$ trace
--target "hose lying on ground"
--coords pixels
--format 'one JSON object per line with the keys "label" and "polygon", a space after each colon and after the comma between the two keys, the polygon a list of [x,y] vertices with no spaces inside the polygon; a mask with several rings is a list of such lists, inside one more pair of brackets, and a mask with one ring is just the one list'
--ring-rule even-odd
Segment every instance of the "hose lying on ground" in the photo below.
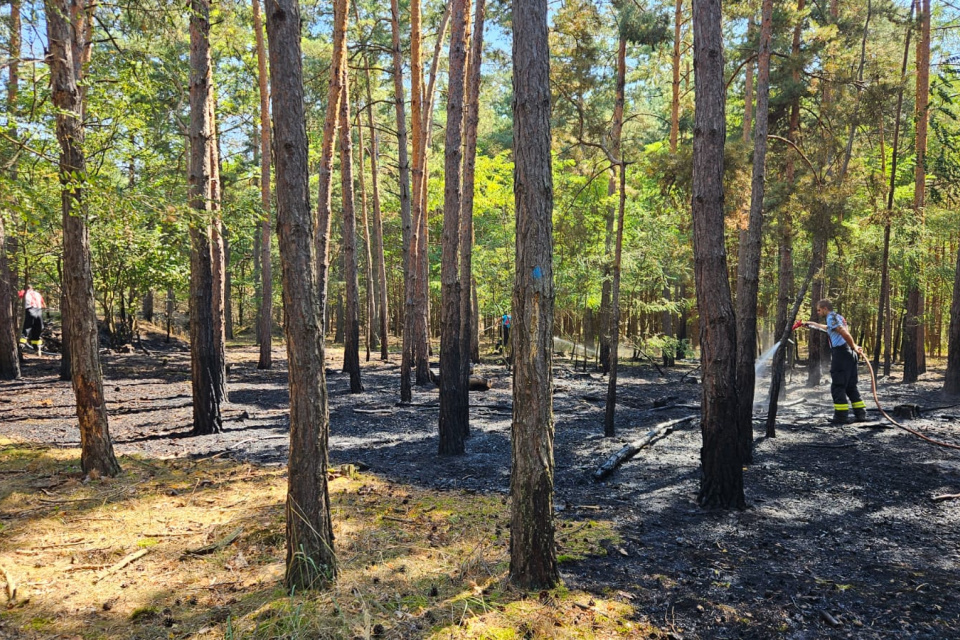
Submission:
{"label": "hose lying on ground", "polygon": [[960,450],[960,445],[944,442],[932,439],[917,431],[903,425],[895,420],[884,411],[880,403],[877,390],[876,378],[872,367],[868,359],[864,358],[866,364],[870,374],[872,394],[878,410],[890,423],[903,430],[926,441],[939,446],[956,450]]}

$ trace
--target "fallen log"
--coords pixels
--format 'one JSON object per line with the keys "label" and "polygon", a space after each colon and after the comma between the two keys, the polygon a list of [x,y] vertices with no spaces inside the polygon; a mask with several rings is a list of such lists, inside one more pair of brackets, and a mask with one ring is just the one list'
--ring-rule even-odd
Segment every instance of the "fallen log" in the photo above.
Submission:
{"label": "fallen log", "polygon": [[149,549],[143,549],[126,556],[108,569],[94,580],[92,584],[97,584],[102,580],[110,576],[149,553]]}
{"label": "fallen log", "polygon": [[197,556],[210,554],[223,548],[235,541],[243,532],[243,526],[238,527],[228,535],[220,540],[210,544],[194,549],[186,550],[181,556],[181,560],[193,556]]}
{"label": "fallen log", "polygon": [[492,385],[489,379],[475,375],[471,375],[469,379],[469,391],[487,391],[491,389]]}
{"label": "fallen log", "polygon": [[16,599],[17,589],[17,585],[12,576],[3,565],[0,565],[0,570],[6,583],[6,591],[8,602],[12,603]]}
{"label": "fallen log", "polygon": [[645,435],[641,440],[626,445],[606,460],[593,474],[593,479],[598,482],[604,479],[614,472],[620,465],[629,460],[645,447],[649,446],[674,430],[677,425],[692,421],[695,416],[689,416],[684,418],[676,419],[658,424]]}
{"label": "fallen log", "polygon": [[932,500],[935,501],[944,501],[949,500],[960,499],[960,494],[941,494],[933,497]]}

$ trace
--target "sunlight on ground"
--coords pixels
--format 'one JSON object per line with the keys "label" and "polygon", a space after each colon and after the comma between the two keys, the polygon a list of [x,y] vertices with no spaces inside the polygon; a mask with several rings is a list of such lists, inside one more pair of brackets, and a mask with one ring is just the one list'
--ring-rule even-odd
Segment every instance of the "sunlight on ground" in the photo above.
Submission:
{"label": "sunlight on ground", "polygon": [[[285,470],[252,466],[222,459],[170,460],[123,457],[121,477],[84,482],[78,468],[79,450],[48,448],[0,439],[0,566],[13,585],[5,588],[6,607],[0,611],[0,638],[371,638],[555,638],[658,637],[658,631],[631,620],[634,611],[626,604],[564,589],[526,595],[508,586],[509,507],[503,496],[429,491],[358,474],[348,465],[332,473],[330,486],[341,575],[335,587],[325,592],[289,595],[283,591]],[[603,553],[619,539],[607,521],[557,521],[558,560],[568,562]]]}

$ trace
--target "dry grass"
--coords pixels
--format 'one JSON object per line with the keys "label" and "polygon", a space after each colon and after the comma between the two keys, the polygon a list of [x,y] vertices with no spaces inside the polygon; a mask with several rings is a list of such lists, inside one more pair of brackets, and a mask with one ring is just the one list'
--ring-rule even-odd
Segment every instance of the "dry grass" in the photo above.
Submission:
{"label": "dry grass", "polygon": [[[351,472],[334,473],[330,485],[341,575],[332,590],[293,595],[283,592],[285,471],[220,460],[157,460],[123,457],[121,477],[83,482],[77,466],[79,451],[51,449],[0,439],[0,565],[16,585],[16,597],[0,611],[0,639],[9,638],[431,638],[600,638],[645,636],[658,631],[630,621],[633,611],[616,594],[609,601],[561,589],[530,595],[515,591],[506,584],[509,510],[503,497],[429,491]],[[559,522],[558,539],[562,561],[604,552],[617,538],[607,522]],[[242,528],[237,540],[207,555],[193,556],[184,553],[220,541]],[[115,566],[139,551],[147,552],[120,569]]]}

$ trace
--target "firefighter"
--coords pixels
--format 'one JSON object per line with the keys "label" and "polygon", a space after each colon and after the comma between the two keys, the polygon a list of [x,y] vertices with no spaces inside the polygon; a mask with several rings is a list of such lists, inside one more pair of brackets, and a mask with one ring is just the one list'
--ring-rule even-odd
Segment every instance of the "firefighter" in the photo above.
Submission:
{"label": "firefighter", "polygon": [[804,323],[805,326],[822,330],[828,333],[831,346],[831,392],[834,404],[834,413],[831,424],[847,424],[848,414],[850,407],[854,412],[854,422],[861,422],[866,420],[865,404],[857,387],[858,375],[858,357],[863,355],[862,347],[857,346],[849,331],[847,321],[835,311],[832,303],[828,298],[817,302],[816,308],[820,317],[826,320],[825,325],[810,321]]}

